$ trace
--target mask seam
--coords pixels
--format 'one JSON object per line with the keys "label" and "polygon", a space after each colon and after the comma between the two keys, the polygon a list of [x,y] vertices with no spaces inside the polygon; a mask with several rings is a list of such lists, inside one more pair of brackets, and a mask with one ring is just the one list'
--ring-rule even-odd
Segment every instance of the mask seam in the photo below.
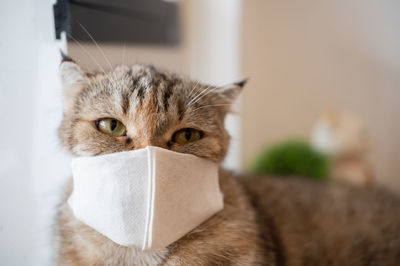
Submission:
{"label": "mask seam", "polygon": [[151,175],[151,196],[150,215],[149,228],[148,239],[147,243],[149,249],[152,245],[152,236],[154,221],[154,215],[155,195],[155,187],[156,179],[155,181],[156,171],[156,153],[149,153],[152,154],[152,165],[151,163],[152,168]]}
{"label": "mask seam", "polygon": [[148,200],[147,198],[148,206],[146,216],[146,223],[145,228],[144,241],[142,246],[142,250],[144,250],[147,248],[148,244],[148,237],[150,225],[150,214],[152,210],[151,209],[151,198],[152,198],[151,194],[152,190],[152,186],[151,181],[152,183],[152,177],[151,179],[152,174],[151,173],[152,169],[151,164],[152,166],[151,154],[149,149],[147,149],[147,162],[148,174],[147,172],[146,178],[148,178]]}

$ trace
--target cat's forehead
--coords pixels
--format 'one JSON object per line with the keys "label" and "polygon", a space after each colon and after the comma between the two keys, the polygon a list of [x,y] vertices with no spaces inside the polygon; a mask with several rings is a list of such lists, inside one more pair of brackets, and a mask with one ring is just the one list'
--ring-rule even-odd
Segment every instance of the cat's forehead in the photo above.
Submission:
{"label": "cat's forehead", "polygon": [[[116,68],[108,73],[104,74],[103,73],[94,77],[91,82],[91,87],[92,87],[99,92],[112,93],[128,93],[142,99],[150,94],[154,95],[166,92],[170,94],[177,91],[180,95],[186,93],[186,86],[190,86],[190,82],[185,81],[183,78],[177,75],[160,71],[150,65],[134,65],[130,67],[126,66],[120,66]],[[137,94],[133,94],[136,90]]]}
{"label": "cat's forehead", "polygon": [[98,116],[134,116],[138,113],[150,115],[151,113],[175,115],[181,120],[185,110],[186,105],[188,98],[188,91],[193,82],[185,79],[177,75],[166,72],[158,71],[154,67],[147,65],[136,65],[129,67],[125,66],[121,66],[106,74],[101,73],[92,77],[88,88],[82,92],[80,99],[86,103],[82,107],[89,112]]}

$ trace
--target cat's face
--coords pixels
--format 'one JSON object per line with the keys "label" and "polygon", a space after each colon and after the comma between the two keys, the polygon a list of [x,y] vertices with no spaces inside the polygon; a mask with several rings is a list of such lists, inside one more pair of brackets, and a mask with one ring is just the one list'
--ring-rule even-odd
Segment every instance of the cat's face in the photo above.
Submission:
{"label": "cat's face", "polygon": [[229,137],[224,127],[224,118],[230,107],[242,88],[244,82],[238,83],[223,87],[209,87],[166,72],[161,72],[150,66],[136,65],[131,67],[121,66],[107,73],[85,73],[75,62],[67,61],[61,64],[61,78],[64,89],[64,116],[59,131],[59,136],[64,147],[73,154],[79,156],[91,156],[143,148],[147,146],[157,146],[179,152],[192,154],[219,162],[225,157],[229,142]]}

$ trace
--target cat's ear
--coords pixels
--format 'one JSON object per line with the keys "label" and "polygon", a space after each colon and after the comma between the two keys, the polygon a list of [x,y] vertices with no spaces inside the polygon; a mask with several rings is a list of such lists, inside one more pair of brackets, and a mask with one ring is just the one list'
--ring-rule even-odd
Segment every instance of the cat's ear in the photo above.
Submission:
{"label": "cat's ear", "polygon": [[62,84],[65,90],[66,89],[71,89],[71,88],[76,86],[77,85],[83,85],[87,83],[87,76],[84,70],[77,64],[74,61],[70,60],[64,60],[61,62],[60,69],[60,75]]}
{"label": "cat's ear", "polygon": [[223,104],[233,104],[236,100],[240,94],[248,79],[244,79],[244,80],[227,85],[220,87],[215,91],[218,97],[218,103]]}
{"label": "cat's ear", "polygon": [[72,107],[73,101],[77,93],[87,84],[88,80],[86,72],[76,63],[70,58],[62,54],[62,61],[60,65],[60,76],[63,89],[64,107],[65,110],[69,110]]}
{"label": "cat's ear", "polygon": [[227,85],[216,88],[215,93],[214,91],[215,98],[214,96],[213,103],[214,105],[219,107],[217,109],[223,120],[227,114],[227,113],[232,112],[232,106],[235,102],[239,96],[243,89],[248,79],[244,79],[244,80]]}

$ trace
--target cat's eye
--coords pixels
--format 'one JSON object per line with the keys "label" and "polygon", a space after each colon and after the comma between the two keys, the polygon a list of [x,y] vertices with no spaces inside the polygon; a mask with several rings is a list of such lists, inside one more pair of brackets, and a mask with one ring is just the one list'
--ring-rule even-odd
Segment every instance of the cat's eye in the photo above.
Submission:
{"label": "cat's eye", "polygon": [[172,137],[172,142],[179,144],[185,144],[191,142],[197,141],[197,140],[201,139],[202,135],[203,134],[199,131],[194,129],[188,128],[184,128],[186,129],[182,129],[174,133],[174,134]]}
{"label": "cat's eye", "polygon": [[111,118],[103,118],[105,119],[100,119],[96,121],[95,122],[96,128],[101,132],[115,137],[124,136],[126,135],[126,129],[124,125],[119,121],[115,119]]}

